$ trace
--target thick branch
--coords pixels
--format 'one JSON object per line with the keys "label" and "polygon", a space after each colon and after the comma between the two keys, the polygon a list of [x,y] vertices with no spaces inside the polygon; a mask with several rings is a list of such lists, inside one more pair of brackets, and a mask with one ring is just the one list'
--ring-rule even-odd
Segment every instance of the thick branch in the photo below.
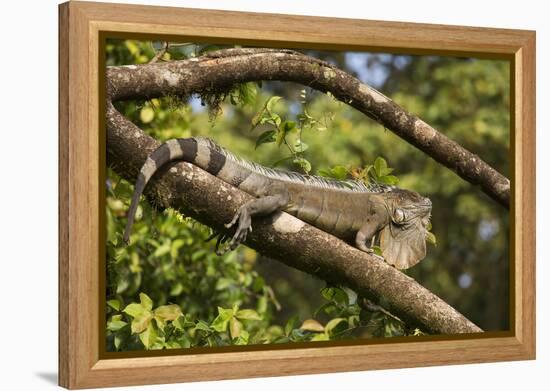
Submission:
{"label": "thick branch", "polygon": [[141,99],[170,95],[183,96],[195,93],[205,93],[229,89],[236,83],[265,80],[293,81],[324,92],[329,91],[338,99],[349,104],[376,121],[453,171],[473,185],[479,185],[485,193],[507,208],[509,207],[510,181],[477,156],[450,139],[417,117],[408,112],[379,92],[350,75],[320,60],[287,50],[259,49],[227,49],[198,58],[161,64],[115,67],[109,67],[107,71],[108,92],[112,100]]}
{"label": "thick branch", "polygon": [[[340,240],[285,213],[281,213],[274,217],[254,220],[254,228],[246,241],[247,245],[288,265],[332,283],[347,286],[364,296],[376,301],[383,297],[389,306],[389,310],[411,325],[415,325],[431,333],[448,334],[481,332],[482,330],[438,297],[398,270],[366,253],[362,252]],[[153,180],[146,195],[153,204],[175,208],[205,224],[219,230],[223,230],[223,223],[230,221],[237,208],[252,197],[231,186],[191,164],[181,163],[167,169]],[[160,144],[145,134],[109,104],[107,111],[107,163],[128,181],[133,181],[149,153]]]}

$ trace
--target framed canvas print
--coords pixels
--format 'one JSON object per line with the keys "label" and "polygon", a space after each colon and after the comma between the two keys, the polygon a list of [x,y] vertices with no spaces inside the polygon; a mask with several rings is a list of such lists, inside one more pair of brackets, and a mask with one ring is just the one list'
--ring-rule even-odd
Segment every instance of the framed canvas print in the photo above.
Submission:
{"label": "framed canvas print", "polygon": [[527,31],[79,2],[60,4],[60,385],[69,388],[82,388],[527,359],[535,358],[535,60],[535,32]]}

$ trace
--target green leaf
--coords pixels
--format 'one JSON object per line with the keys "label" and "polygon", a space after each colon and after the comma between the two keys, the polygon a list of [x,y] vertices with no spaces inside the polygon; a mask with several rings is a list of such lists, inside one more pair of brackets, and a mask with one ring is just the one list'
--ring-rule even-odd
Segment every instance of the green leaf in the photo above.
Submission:
{"label": "green leaf", "polygon": [[212,328],[205,322],[201,320],[200,320],[196,323],[195,328],[195,330],[199,330],[207,332],[211,332],[212,330]]}
{"label": "green leaf", "polygon": [[171,321],[175,320],[181,316],[182,316],[182,311],[179,306],[175,304],[165,305],[157,307],[154,311],[155,318],[159,318],[163,321]]}
{"label": "green leaf", "polygon": [[286,134],[283,129],[278,129],[277,133],[276,134],[276,142],[277,146],[281,146],[284,141],[285,140]]}
{"label": "green leaf", "polygon": [[265,105],[260,111],[255,114],[251,120],[251,126],[252,124],[251,131],[255,129],[260,123],[260,122],[262,119],[265,112]]}
{"label": "green leaf", "polygon": [[338,165],[326,170],[319,170],[319,175],[326,177],[333,178],[339,180],[343,180],[347,178],[348,172],[345,166]]}
{"label": "green leaf", "polygon": [[151,325],[151,321],[153,318],[153,314],[149,311],[145,311],[145,312],[139,315],[134,318],[131,324],[131,330],[133,334],[140,333],[143,331]]}
{"label": "green leaf", "polygon": [[327,341],[330,339],[328,335],[325,333],[317,333],[312,337],[310,341]]}
{"label": "green leaf", "polygon": [[398,183],[398,181],[399,181],[397,177],[392,175],[386,175],[377,178],[379,182],[390,185],[394,185]]}
{"label": "green leaf", "polygon": [[260,145],[274,142],[275,140],[276,131],[274,130],[268,130],[259,135],[256,141],[255,148],[255,149],[259,147]]}
{"label": "green leaf", "polygon": [[127,325],[127,322],[126,322],[121,319],[121,315],[116,315],[112,317],[111,316],[111,320],[107,322],[107,329],[110,331],[117,331]]}
{"label": "green leaf", "polygon": [[234,284],[234,281],[230,279],[222,277],[217,280],[215,288],[216,290],[220,291],[224,290]]}
{"label": "green leaf", "polygon": [[286,134],[296,129],[296,122],[294,121],[286,121],[282,123],[281,127],[285,133]]}
{"label": "green leaf", "polygon": [[140,304],[136,303],[132,303],[125,307],[123,312],[133,317],[131,327],[132,333],[138,333],[142,332],[146,328],[147,328],[150,322],[153,317],[153,313],[151,312],[152,306],[152,301],[145,293],[140,293]]}
{"label": "green leaf", "polygon": [[179,337],[178,337],[177,341],[181,347],[182,348],[187,348],[191,347],[191,342],[187,336],[183,335]]}
{"label": "green leaf", "polygon": [[194,327],[195,323],[190,320],[187,316],[180,316],[180,317],[173,321],[172,324],[176,329],[183,330],[186,328]]}
{"label": "green leaf", "polygon": [[171,249],[171,244],[170,240],[166,240],[158,247],[156,249],[153,254],[154,257],[160,257],[170,253]]}
{"label": "green leaf", "polygon": [[377,256],[382,256],[382,251],[380,247],[376,245],[375,245],[370,248],[373,250],[374,254],[379,255]]}
{"label": "green leaf", "polygon": [[166,326],[166,322],[161,318],[157,317],[154,317],[154,318],[156,325],[160,331],[164,333],[165,331]]}
{"label": "green leaf", "polygon": [[152,300],[144,293],[140,293],[139,295],[141,304],[144,308],[148,310],[152,310],[153,304]]}
{"label": "green leaf", "polygon": [[172,286],[170,290],[170,296],[178,296],[183,292],[184,288],[183,284],[180,282],[177,283],[173,285]]}
{"label": "green leaf", "polygon": [[275,123],[274,121],[269,114],[266,113],[268,112],[265,112],[263,117],[260,119],[259,124],[262,125],[266,123],[272,123],[270,124],[275,125]]}
{"label": "green leaf", "polygon": [[168,341],[163,345],[168,349],[175,349],[182,348],[182,347],[179,342],[170,340],[172,341]]}
{"label": "green leaf", "polygon": [[158,336],[157,332],[153,324],[151,322],[146,329],[142,332],[139,335],[139,337],[146,349],[151,349],[157,340]]}
{"label": "green leaf", "polygon": [[310,162],[304,158],[300,157],[301,158],[294,159],[293,162],[294,163],[301,167],[301,169],[308,173],[310,172],[312,167]]}
{"label": "green leaf", "polygon": [[273,96],[269,98],[265,105],[266,110],[271,114],[272,110],[273,110],[274,106],[278,101],[282,99],[280,96]]}
{"label": "green leaf", "polygon": [[131,303],[124,308],[123,312],[135,318],[136,317],[142,314],[146,310],[141,304],[135,303]]}
{"label": "green leaf", "polygon": [[237,312],[235,316],[240,319],[243,320],[262,320],[261,316],[254,310],[250,309],[242,309]]}
{"label": "green leaf", "polygon": [[316,320],[312,319],[308,319],[304,321],[300,327],[301,330],[316,332],[323,332],[325,327]]}
{"label": "green leaf", "polygon": [[323,304],[314,311],[313,316],[317,318],[318,314],[323,312],[330,315],[331,312],[338,311],[338,307],[334,304],[335,303],[331,301]]}
{"label": "green leaf", "polygon": [[252,287],[255,292],[260,292],[264,287],[266,283],[265,282],[264,278],[260,276],[256,276],[254,280],[253,285]]}
{"label": "green leaf", "polygon": [[290,318],[289,319],[286,324],[284,329],[286,337],[287,336],[289,336],[293,329],[298,325],[299,319],[298,315],[295,315]]}
{"label": "green leaf", "polygon": [[172,259],[176,259],[178,255],[179,249],[185,244],[184,240],[181,239],[177,239],[172,242],[170,252]]}
{"label": "green leaf", "polygon": [[131,40],[125,40],[124,43],[126,47],[129,51],[132,56],[136,56],[139,54],[140,50],[138,46],[135,41]]}
{"label": "green leaf", "polygon": [[328,288],[323,288],[321,291],[322,296],[326,299],[330,301],[333,301],[339,304],[348,306],[349,302],[349,298],[347,294],[343,289],[336,287],[326,287]]}
{"label": "green leaf", "polygon": [[112,299],[107,301],[107,305],[112,308],[116,310],[116,311],[120,311],[121,305],[122,304],[120,300],[116,299]]}
{"label": "green leaf", "polygon": [[233,343],[236,345],[247,345],[249,341],[249,333],[245,330],[241,330],[240,334],[236,341]]}
{"label": "green leaf", "polygon": [[379,177],[383,176],[388,174],[386,172],[387,168],[387,163],[384,158],[378,156],[375,160],[374,165],[375,172],[378,178]]}
{"label": "green leaf", "polygon": [[347,327],[347,319],[343,318],[334,318],[327,323],[325,327],[325,332],[329,335],[334,335],[343,332]]}
{"label": "green leaf", "polygon": [[433,233],[428,231],[426,234],[426,241],[434,245],[435,246],[437,246],[437,241],[436,237]]}
{"label": "green leaf", "polygon": [[243,324],[238,320],[234,317],[231,317],[229,323],[229,327],[231,338],[237,338],[240,336],[241,332],[243,329]]}
{"label": "green leaf", "polygon": [[126,339],[124,335],[120,333],[116,333],[114,337],[114,343],[115,347],[117,350],[119,349],[121,345],[124,341]]}
{"label": "green leaf", "polygon": [[348,174],[346,167],[339,165],[332,168],[331,169],[331,173],[334,178],[341,180],[346,179],[346,178]]}
{"label": "green leaf", "polygon": [[387,337],[402,336],[404,335],[404,331],[401,325],[394,321],[390,320],[385,324],[384,329],[384,335]]}
{"label": "green leaf", "polygon": [[218,307],[218,310],[219,314],[214,320],[211,325],[211,328],[219,332],[223,332],[227,330],[227,328],[229,321],[233,316],[233,309],[225,309],[221,307]]}
{"label": "green leaf", "polygon": [[231,316],[233,316],[238,312],[239,308],[239,303],[234,303],[232,309],[231,308],[232,313],[231,311]]}
{"label": "green leaf", "polygon": [[291,341],[296,342],[306,341],[308,338],[307,334],[303,331],[299,329],[293,329],[290,334],[289,337]]}
{"label": "green leaf", "polygon": [[260,313],[265,314],[267,310],[268,306],[268,300],[266,296],[262,296],[258,298],[257,305],[257,311]]}
{"label": "green leaf", "polygon": [[219,316],[215,318],[211,325],[211,328],[216,331],[219,332],[223,332],[227,330],[227,328],[229,320],[222,320]]}
{"label": "green leaf", "polygon": [[330,337],[325,333],[318,333],[314,335],[313,336],[310,340],[310,341],[315,342],[322,341],[326,341],[330,340]]}
{"label": "green leaf", "polygon": [[308,149],[308,145],[302,141],[298,139],[294,145],[294,151],[298,153],[302,153],[306,151]]}
{"label": "green leaf", "polygon": [[278,114],[272,113],[271,115],[270,122],[276,126],[278,128],[280,127],[281,123],[281,118]]}
{"label": "green leaf", "polygon": [[252,105],[255,103],[257,95],[257,91],[255,83],[251,82],[247,83],[239,84],[239,88],[238,88],[240,100],[243,105]]}
{"label": "green leaf", "polygon": [[144,123],[149,123],[153,120],[155,116],[155,112],[152,107],[148,106],[146,106],[141,109],[140,114],[140,120]]}
{"label": "green leaf", "polygon": [[[374,165],[370,164],[364,167],[359,176],[360,179],[366,179],[368,182],[369,177],[369,173],[374,170]],[[374,175],[376,176],[376,174],[374,171]]]}

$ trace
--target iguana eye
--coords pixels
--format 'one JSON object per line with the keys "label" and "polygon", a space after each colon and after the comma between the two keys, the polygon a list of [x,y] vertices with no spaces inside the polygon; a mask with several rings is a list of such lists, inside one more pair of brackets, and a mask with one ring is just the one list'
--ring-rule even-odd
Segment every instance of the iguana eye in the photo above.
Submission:
{"label": "iguana eye", "polygon": [[401,223],[405,221],[405,212],[401,209],[397,208],[394,212],[393,221],[396,223]]}

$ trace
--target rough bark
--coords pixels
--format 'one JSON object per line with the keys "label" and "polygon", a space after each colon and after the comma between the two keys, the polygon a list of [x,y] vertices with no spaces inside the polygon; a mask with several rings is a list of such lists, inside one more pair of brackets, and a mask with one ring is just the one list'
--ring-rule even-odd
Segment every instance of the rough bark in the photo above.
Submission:
{"label": "rough bark", "polygon": [[[412,279],[384,262],[347,244],[336,238],[285,213],[280,213],[275,216],[253,220],[253,230],[248,236],[246,244],[260,252],[270,255],[288,265],[332,283],[348,286],[360,294],[376,302],[382,297],[388,305],[387,309],[411,325],[415,325],[431,333],[441,334],[474,333],[482,330],[445,302]],[[252,197],[231,186],[191,164],[180,163],[167,168],[153,179],[145,194],[151,203],[163,207],[172,207],[197,220],[220,231],[224,230],[223,223],[230,221],[237,208]],[[107,109],[107,163],[128,181],[134,181],[137,173],[147,157],[159,144],[124,117],[109,103]]]}
{"label": "rough bark", "polygon": [[417,117],[403,109],[384,95],[345,72],[317,59],[289,50],[259,49],[227,49],[184,61],[115,67],[108,67],[107,72],[108,94],[112,100],[145,99],[168,95],[179,96],[188,96],[192,94],[212,94],[229,90],[237,83],[266,80],[293,81],[323,92],[329,91],[338,99],[352,106],[410,143],[472,184],[481,187],[484,192],[505,207],[509,208],[510,188],[510,181],[477,156],[464,148]]}

